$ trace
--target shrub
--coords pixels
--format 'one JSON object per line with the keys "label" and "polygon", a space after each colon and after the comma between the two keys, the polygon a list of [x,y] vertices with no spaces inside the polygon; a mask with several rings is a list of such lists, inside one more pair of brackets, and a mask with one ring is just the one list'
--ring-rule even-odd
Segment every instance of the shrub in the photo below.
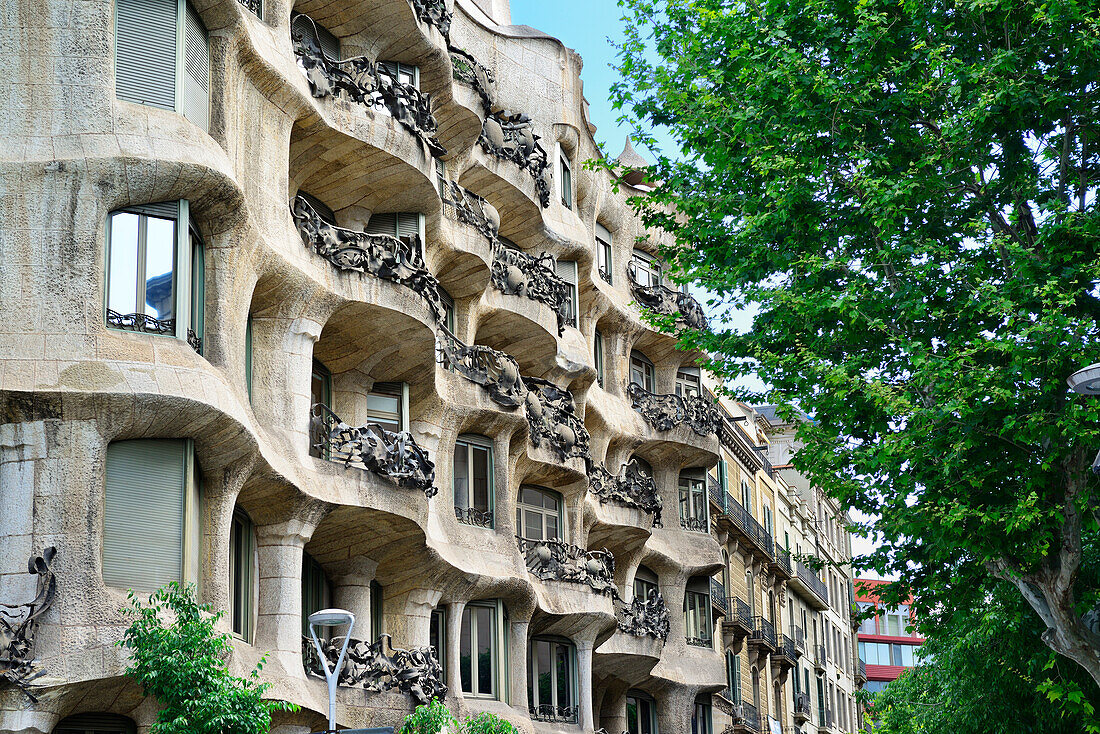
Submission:
{"label": "shrub", "polygon": [[398,730],[398,734],[439,734],[446,726],[453,732],[457,727],[457,721],[441,700],[433,699],[429,703],[418,706],[413,713],[408,715]]}
{"label": "shrub", "polygon": [[463,734],[518,734],[517,730],[512,723],[494,714],[484,712],[465,719],[463,726]]}
{"label": "shrub", "polygon": [[262,696],[270,684],[259,682],[258,675],[267,655],[245,679],[229,675],[227,661],[231,648],[230,635],[215,632],[215,625],[225,612],[210,614],[210,606],[196,603],[194,586],[173,582],[151,594],[147,605],[131,590],[128,595],[131,623],[118,645],[130,650],[133,659],[125,672],[142,685],[145,694],[154,696],[163,706],[149,734],[267,734],[272,711],[293,711],[299,708],[289,702],[264,700]]}

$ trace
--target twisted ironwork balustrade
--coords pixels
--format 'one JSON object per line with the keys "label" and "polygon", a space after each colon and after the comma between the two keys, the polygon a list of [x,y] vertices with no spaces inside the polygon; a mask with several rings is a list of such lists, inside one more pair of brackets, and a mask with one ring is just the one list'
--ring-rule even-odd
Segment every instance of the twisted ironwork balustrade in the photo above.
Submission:
{"label": "twisted ironwork balustrade", "polygon": [[[165,319],[159,319],[150,315],[139,313],[123,314],[108,308],[106,314],[106,323],[109,328],[144,333],[170,336],[175,334],[176,328],[176,322],[175,318]],[[186,342],[198,354],[202,355],[202,340],[193,329],[187,329]]]}
{"label": "twisted ironwork balustrade", "polygon": [[590,454],[590,436],[577,414],[572,394],[548,381],[525,376],[522,380],[527,389],[525,405],[531,440],[536,447],[547,443],[560,461],[570,458],[588,458]]}
{"label": "twisted ironwork balustrade", "polygon": [[687,644],[695,647],[712,648],[712,642],[710,638],[690,636],[685,636],[685,640]]}
{"label": "twisted ironwork balustrade", "polygon": [[708,522],[706,518],[682,517],[680,519],[680,524],[682,529],[694,532],[708,533],[709,531]]}
{"label": "twisted ironwork balustrade", "polygon": [[529,713],[532,719],[540,722],[563,723],[576,723],[578,719],[578,712],[579,710],[577,706],[556,706],[549,704],[541,704],[537,706],[529,706]]}
{"label": "twisted ironwork balustrade", "polygon": [[316,23],[307,15],[300,15],[314,28],[313,36],[293,32],[292,38],[298,61],[305,73],[312,95],[317,98],[340,94],[355,102],[370,108],[385,109],[400,124],[425,144],[433,156],[438,157],[446,154],[446,150],[437,139],[438,124],[431,110],[430,97],[411,85],[402,82],[382,64],[362,56],[339,60],[330,58],[318,44]]}
{"label": "twisted ironwork balustrade", "polygon": [[10,687],[21,691],[31,703],[37,703],[38,699],[32,692],[35,681],[46,673],[35,665],[35,638],[41,616],[47,612],[54,603],[57,593],[57,583],[51,565],[56,553],[56,547],[45,547],[41,555],[31,556],[27,566],[28,573],[36,576],[36,588],[34,598],[28,602],[12,604],[0,603],[0,690]]}
{"label": "twisted ironwork balustrade", "polygon": [[633,406],[650,426],[659,431],[666,431],[682,423],[690,426],[696,434],[703,436],[716,434],[720,420],[720,415],[714,405],[700,395],[689,395],[685,398],[675,394],[667,394],[661,395],[649,392],[635,382],[630,382],[627,386],[627,394],[630,398]]}
{"label": "twisted ironwork balustrade", "polygon": [[466,345],[441,324],[437,330],[437,349],[439,362],[447,368],[452,369],[471,381],[482,386],[494,402],[506,408],[515,408],[525,403],[527,389],[521,377],[518,363],[510,355],[483,345]]}
{"label": "twisted ironwork balustrade", "polygon": [[496,92],[496,80],[494,72],[479,62],[468,52],[452,45],[449,49],[452,66],[453,79],[473,88],[478,94],[482,103],[483,111],[488,115],[492,110]]}
{"label": "twisted ironwork balustrade", "polygon": [[601,551],[588,551],[558,539],[531,540],[516,536],[520,551],[524,555],[526,566],[530,573],[541,580],[552,580],[586,585],[598,593],[618,599],[618,594],[613,582],[615,563],[612,553],[605,549]]}
{"label": "twisted ironwork balustrade", "polygon": [[540,136],[535,135],[532,120],[527,114],[502,110],[487,115],[478,142],[485,151],[499,158],[510,161],[529,173],[534,181],[537,195],[543,208],[549,207],[550,197],[550,167],[546,151],[539,142]]}
{"label": "twisted ironwork balustrade", "polygon": [[546,304],[556,313],[559,336],[563,332],[569,316],[570,285],[554,273],[554,258],[546,253],[536,256],[506,245],[495,237],[492,242],[493,260],[491,266],[491,281],[495,288],[506,294],[516,295]]}
{"label": "twisted ironwork balustrade", "polygon": [[705,312],[697,300],[689,294],[669,288],[659,283],[652,285],[645,285],[639,279],[637,273],[637,263],[632,260],[627,269],[632,292],[638,303],[652,311],[667,316],[673,316],[687,327],[705,331],[709,327]]}
{"label": "twisted ironwork balustrade", "polygon": [[375,423],[352,427],[345,423],[333,411],[323,404],[313,404],[310,423],[311,447],[315,456],[343,463],[345,467],[356,466],[386,478],[398,486],[422,490],[429,499],[439,492],[434,485],[435,467],[426,450],[418,446],[410,433],[406,431],[394,433]]}
{"label": "twisted ironwork balustrade", "polygon": [[454,13],[449,9],[445,0],[410,0],[411,5],[420,21],[437,29],[445,39],[449,40],[449,33]]}
{"label": "twisted ironwork balustrade", "polygon": [[588,473],[590,490],[600,499],[601,503],[610,501],[640,509],[654,516],[653,527],[662,527],[661,517],[663,502],[657,491],[655,480],[641,467],[640,463],[633,459],[621,467],[618,475],[612,475],[603,464],[597,465],[593,463],[589,466]]}
{"label": "twisted ironwork balustrade", "polygon": [[660,592],[654,590],[644,599],[635,597],[630,604],[620,603],[617,610],[617,624],[619,630],[637,637],[649,636],[661,641],[666,641],[670,631],[670,621],[668,608]]}
{"label": "twisted ironwork balustrade", "polygon": [[[381,634],[376,642],[371,642],[350,638],[343,667],[338,678],[338,685],[378,692],[395,689],[407,694],[419,705],[434,699],[444,700],[448,689],[443,680],[443,670],[434,647],[430,646],[409,649],[393,648],[389,634]],[[307,673],[323,677],[324,671],[312,638],[302,636],[303,663]],[[332,669],[339,657],[344,637],[334,637],[330,640],[319,640],[323,653]]]}
{"label": "twisted ironwork balustrade", "polygon": [[493,527],[493,513],[490,511],[483,511],[473,507],[465,508],[455,507],[456,519],[465,524],[489,528]]}

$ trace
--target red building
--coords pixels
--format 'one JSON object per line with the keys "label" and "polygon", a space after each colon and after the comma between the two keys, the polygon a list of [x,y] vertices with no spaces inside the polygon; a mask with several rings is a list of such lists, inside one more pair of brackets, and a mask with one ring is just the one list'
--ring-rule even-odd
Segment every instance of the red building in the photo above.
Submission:
{"label": "red building", "polygon": [[875,589],[890,582],[870,579],[855,579],[856,604],[862,612],[871,607],[875,607],[875,616],[863,621],[858,629],[858,646],[860,660],[865,663],[867,681],[862,689],[873,693],[880,691],[890,682],[898,678],[905,669],[915,665],[918,657],[917,650],[925,639],[906,629],[914,624],[909,603],[896,608],[886,608],[878,597]]}

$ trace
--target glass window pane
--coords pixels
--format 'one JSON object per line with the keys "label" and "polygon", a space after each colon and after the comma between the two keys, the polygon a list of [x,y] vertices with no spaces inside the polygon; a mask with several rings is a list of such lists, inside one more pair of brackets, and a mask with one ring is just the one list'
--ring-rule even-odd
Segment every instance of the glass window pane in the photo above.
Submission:
{"label": "glass window pane", "polygon": [[557,515],[548,515],[545,517],[546,533],[546,539],[560,539],[561,537]]}
{"label": "glass window pane", "polygon": [[492,657],[494,632],[493,627],[493,618],[494,614],[492,609],[482,607],[476,608],[477,620],[477,632],[478,654],[477,666],[478,670],[478,693],[484,695],[493,695],[493,672]]}
{"label": "glass window pane", "polygon": [[627,699],[627,721],[629,734],[641,734],[641,730],[639,725],[638,712],[638,701],[631,697]]}
{"label": "glass window pane", "polygon": [[538,684],[537,691],[539,704],[544,705],[552,704],[553,700],[552,689],[552,669],[550,643],[545,641],[536,641],[536,665]]}
{"label": "glass window pane", "polygon": [[453,459],[453,487],[455,506],[464,509],[469,507],[469,488],[468,484],[469,466],[468,448],[465,444],[457,443]]}
{"label": "glass window pane", "polygon": [[572,696],[571,673],[572,669],[570,652],[572,648],[563,644],[558,644],[556,659],[556,680],[557,705],[561,707],[572,706]]}
{"label": "glass window pane", "polygon": [[473,693],[472,676],[472,627],[471,614],[474,608],[468,607],[463,610],[460,634],[460,673],[462,690],[467,693]]}
{"label": "glass window pane", "polygon": [[136,294],[138,258],[138,215],[126,212],[111,214],[110,229],[110,256],[108,276],[108,290],[107,307],[123,315],[137,312]]}
{"label": "glass window pane", "polygon": [[401,430],[400,410],[402,398],[384,394],[372,393],[367,396],[368,420],[379,424],[385,429],[396,433]]}
{"label": "glass window pane", "polygon": [[474,447],[472,452],[473,464],[473,506],[482,511],[489,511],[489,473],[491,469],[489,448]]}
{"label": "glass window pane", "polygon": [[530,540],[543,540],[542,516],[537,512],[527,509],[524,510],[525,520],[525,533],[524,537]]}
{"label": "glass window pane", "polygon": [[176,244],[175,233],[176,221],[146,216],[147,228],[145,255],[145,313],[162,320],[175,317],[174,272]]}

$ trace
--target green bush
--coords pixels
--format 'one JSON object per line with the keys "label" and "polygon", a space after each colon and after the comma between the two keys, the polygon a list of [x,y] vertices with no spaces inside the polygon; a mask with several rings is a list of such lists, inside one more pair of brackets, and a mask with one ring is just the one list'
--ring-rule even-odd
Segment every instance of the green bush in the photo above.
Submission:
{"label": "green bush", "polygon": [[442,701],[437,699],[417,707],[413,713],[407,716],[398,730],[398,734],[438,734],[445,729],[456,734],[518,734],[517,729],[509,722],[494,714],[485,712],[466,718],[460,725],[455,716],[450,712]]}
{"label": "green bush", "polygon": [[298,707],[287,702],[264,700],[263,695],[270,684],[260,682],[258,676],[266,655],[246,679],[233,676],[228,672],[227,661],[231,648],[230,635],[215,632],[215,624],[225,613],[210,614],[210,606],[196,603],[194,586],[173,582],[153,593],[146,605],[131,590],[128,595],[131,623],[118,645],[131,651],[132,659],[126,673],[142,685],[145,694],[154,696],[163,707],[150,730],[150,734],[265,734],[269,731],[271,711],[296,711]]}
{"label": "green bush", "polygon": [[494,714],[484,712],[471,717],[467,717],[463,724],[463,734],[518,734],[517,729],[508,721]]}

